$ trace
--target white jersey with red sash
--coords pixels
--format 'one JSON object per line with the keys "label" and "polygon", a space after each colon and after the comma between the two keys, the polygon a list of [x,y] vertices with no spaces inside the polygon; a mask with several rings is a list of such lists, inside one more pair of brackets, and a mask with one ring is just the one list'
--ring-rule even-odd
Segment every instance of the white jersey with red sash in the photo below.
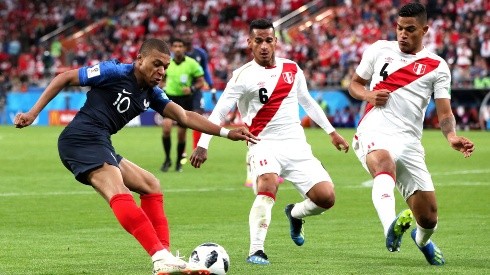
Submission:
{"label": "white jersey with red sash", "polygon": [[[211,115],[209,120],[217,124],[222,123],[229,111],[237,104],[243,121],[248,126],[250,131],[262,140],[282,140],[295,139],[306,140],[303,128],[300,123],[298,102],[304,108],[308,115],[328,133],[333,133],[334,129],[315,100],[309,94],[304,74],[295,62],[282,58],[276,58],[276,65],[272,67],[263,67],[252,60],[233,72],[232,76]],[[211,137],[203,134],[197,146],[207,148]]]}
{"label": "white jersey with red sash", "polygon": [[372,132],[389,135],[395,135],[406,138],[416,138],[420,140],[422,136],[423,122],[425,113],[432,94],[436,98],[450,98],[450,90],[451,76],[447,63],[440,57],[424,48],[423,50],[414,55],[401,52],[397,41],[390,41],[380,40],[371,45],[364,53],[356,72],[361,77],[367,80],[371,79],[370,90],[388,89],[391,93],[386,105],[382,107],[374,107],[369,103],[357,128],[357,133]]}

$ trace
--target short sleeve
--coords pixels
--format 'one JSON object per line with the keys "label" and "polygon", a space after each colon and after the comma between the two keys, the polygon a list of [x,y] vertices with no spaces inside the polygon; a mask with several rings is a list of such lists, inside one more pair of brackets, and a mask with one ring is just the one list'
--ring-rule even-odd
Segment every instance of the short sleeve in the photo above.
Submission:
{"label": "short sleeve", "polygon": [[434,98],[446,98],[450,99],[451,97],[451,89],[450,91],[451,83],[451,76],[449,68],[446,62],[442,60],[439,65],[437,72],[436,78],[434,84]]}
{"label": "short sleeve", "polygon": [[366,80],[370,80],[374,72],[374,65],[377,53],[377,49],[380,45],[379,41],[378,41],[368,47],[363,53],[361,61],[356,70],[356,73],[362,78]]}
{"label": "short sleeve", "polygon": [[168,99],[168,97],[163,90],[158,87],[154,87],[150,96],[150,108],[154,110],[163,116],[163,111],[166,106],[171,100]]}
{"label": "short sleeve", "polygon": [[110,61],[105,61],[92,66],[85,66],[80,68],[78,72],[79,76],[80,86],[98,86],[105,82],[106,80],[110,79],[114,80],[120,78],[120,72],[118,68],[119,61],[114,60],[108,60]]}

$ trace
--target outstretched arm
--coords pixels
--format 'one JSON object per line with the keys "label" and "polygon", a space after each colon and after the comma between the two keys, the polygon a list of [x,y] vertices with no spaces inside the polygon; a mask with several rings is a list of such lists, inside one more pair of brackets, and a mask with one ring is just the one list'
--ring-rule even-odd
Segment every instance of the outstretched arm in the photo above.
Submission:
{"label": "outstretched arm", "polygon": [[298,91],[298,100],[299,104],[303,107],[308,116],[313,119],[313,121],[321,127],[326,133],[330,135],[331,139],[331,143],[340,151],[344,151],[347,153],[349,149],[349,144],[341,135],[337,133],[335,129],[331,124],[324,112],[318,104],[313,98],[308,91],[305,79],[301,77],[303,75],[298,75],[298,81],[301,81]]}
{"label": "outstretched arm", "polygon": [[238,140],[244,140],[252,143],[256,143],[257,137],[250,133],[246,127],[241,127],[230,130],[213,123],[206,118],[199,114],[195,112],[189,111],[184,110],[181,106],[173,102],[169,102],[163,111],[164,116],[177,121],[181,125],[210,135],[219,136],[225,137],[231,140],[237,141]]}
{"label": "outstretched arm", "polygon": [[451,109],[450,100],[445,98],[441,98],[439,99],[435,99],[436,108],[440,126],[442,132],[448,141],[451,147],[456,150],[462,153],[466,157],[470,157],[474,150],[474,146],[473,142],[466,138],[462,136],[458,136],[456,133],[456,124],[454,116]]}
{"label": "outstretched arm", "polygon": [[33,107],[26,113],[18,113],[15,118],[14,121],[16,128],[22,128],[31,125],[42,110],[61,90],[67,86],[76,86],[80,85],[78,74],[78,69],[74,69],[60,74],[58,75],[51,81]]}

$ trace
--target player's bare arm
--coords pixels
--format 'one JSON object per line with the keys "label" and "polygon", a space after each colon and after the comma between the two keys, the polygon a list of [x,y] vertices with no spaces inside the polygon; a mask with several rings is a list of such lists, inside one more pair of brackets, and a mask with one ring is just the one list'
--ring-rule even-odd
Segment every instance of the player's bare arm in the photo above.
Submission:
{"label": "player's bare arm", "polygon": [[366,101],[375,106],[384,106],[388,100],[389,96],[389,91],[385,89],[376,90],[372,91],[372,92],[366,89],[367,83],[368,85],[368,80],[363,79],[355,72],[352,78],[348,89],[351,96],[359,100]]}
{"label": "player's bare arm", "polygon": [[31,125],[42,110],[62,89],[68,86],[77,86],[80,84],[78,76],[78,69],[75,69],[62,73],[58,75],[51,81],[33,107],[26,113],[18,113],[14,120],[14,125],[18,128],[23,128]]}
{"label": "player's bare arm", "polygon": [[337,150],[341,151],[343,150],[346,154],[349,150],[349,143],[339,134],[335,131],[331,133],[330,132],[331,141],[333,145],[337,148]]}
{"label": "player's bare arm", "polygon": [[449,142],[451,147],[456,150],[462,153],[466,157],[470,157],[474,150],[474,143],[466,137],[456,135],[456,122],[451,108],[449,99],[435,99],[437,113],[441,130],[443,134]]}
{"label": "player's bare arm", "polygon": [[222,136],[234,141],[243,140],[250,142],[255,144],[258,140],[256,136],[250,133],[247,128],[243,126],[241,127],[229,130],[225,129],[222,127],[211,122],[206,118],[195,112],[185,110],[180,106],[173,102],[168,103],[163,112],[164,116],[176,121],[180,124],[186,127],[208,134],[218,136]]}

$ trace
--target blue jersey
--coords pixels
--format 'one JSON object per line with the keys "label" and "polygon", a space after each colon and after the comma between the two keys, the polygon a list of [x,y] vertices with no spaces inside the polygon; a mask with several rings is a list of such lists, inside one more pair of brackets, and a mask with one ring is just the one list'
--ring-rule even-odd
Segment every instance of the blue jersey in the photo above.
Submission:
{"label": "blue jersey", "polygon": [[204,73],[204,78],[208,85],[212,87],[213,85],[213,81],[209,71],[208,64],[208,55],[204,49],[197,47],[193,47],[192,51],[186,53],[186,55],[194,59],[200,64],[203,69]]}
{"label": "blue jersey", "polygon": [[79,69],[79,80],[81,86],[90,86],[91,88],[87,95],[87,100],[83,106],[68,126],[74,128],[102,133],[114,134],[122,128],[131,120],[143,112],[150,108],[161,114],[162,114],[165,107],[170,101],[164,92],[159,87],[139,88],[134,73],[134,64],[123,64],[116,60],[109,60],[90,67],[83,67]]}

